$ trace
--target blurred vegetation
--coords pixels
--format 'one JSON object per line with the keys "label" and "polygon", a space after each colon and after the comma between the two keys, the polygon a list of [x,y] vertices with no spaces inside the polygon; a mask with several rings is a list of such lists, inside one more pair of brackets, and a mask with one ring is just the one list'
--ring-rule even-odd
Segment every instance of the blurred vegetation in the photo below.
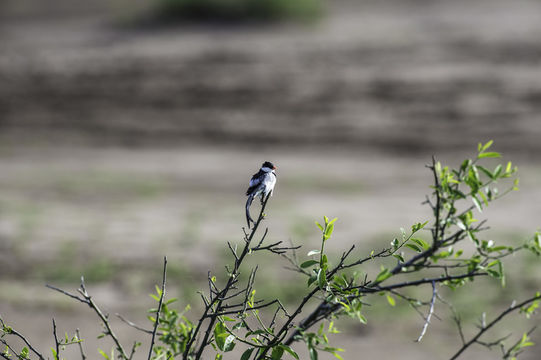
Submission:
{"label": "blurred vegetation", "polygon": [[271,21],[288,20],[311,21],[315,20],[323,14],[323,4],[321,0],[297,0],[293,1],[287,0],[157,0],[157,14],[160,19],[172,21],[181,19],[197,21],[202,20],[243,22],[246,21]]}

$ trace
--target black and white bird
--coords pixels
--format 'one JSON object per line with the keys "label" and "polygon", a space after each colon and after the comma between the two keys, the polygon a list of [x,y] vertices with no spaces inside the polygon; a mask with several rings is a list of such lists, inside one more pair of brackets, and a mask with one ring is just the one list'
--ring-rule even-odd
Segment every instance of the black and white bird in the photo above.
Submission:
{"label": "black and white bird", "polygon": [[246,204],[246,218],[248,225],[248,229],[250,226],[250,222],[255,223],[251,217],[249,211],[252,202],[255,197],[260,196],[262,205],[268,195],[272,193],[276,183],[276,176],[275,171],[276,167],[270,162],[266,161],[262,165],[260,169],[257,173],[253,175],[249,183],[249,187],[247,190],[246,194],[248,197]]}

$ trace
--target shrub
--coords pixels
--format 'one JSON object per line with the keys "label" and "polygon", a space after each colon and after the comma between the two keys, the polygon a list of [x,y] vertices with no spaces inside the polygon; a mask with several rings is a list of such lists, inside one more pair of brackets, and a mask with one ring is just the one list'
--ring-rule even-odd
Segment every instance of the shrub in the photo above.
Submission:
{"label": "shrub", "polygon": [[198,20],[239,21],[272,21],[289,19],[298,20],[314,20],[322,14],[322,4],[321,0],[297,0],[293,1],[287,0],[158,0],[157,6],[158,16],[163,19],[173,20],[177,19]]}
{"label": "shrub", "polygon": [[[513,303],[502,312],[483,321],[471,337],[466,337],[458,309],[443,298],[441,289],[445,287],[458,291],[470,287],[476,281],[492,278],[503,285],[514,279],[506,279],[504,260],[511,255],[527,251],[539,256],[541,252],[541,235],[537,233],[523,244],[513,246],[494,243],[483,238],[487,221],[477,221],[476,216],[494,201],[517,188],[518,180],[514,180],[501,190],[500,183],[514,178],[517,169],[510,163],[496,165],[492,170],[482,163],[488,158],[500,158],[500,153],[488,151],[492,143],[480,144],[475,158],[465,160],[455,169],[445,166],[433,159],[429,167],[434,182],[425,204],[432,209],[432,220],[412,224],[410,231],[402,230],[400,236],[362,256],[354,256],[354,244],[333,260],[326,251],[326,242],[331,241],[336,220],[324,217],[322,224],[315,222],[321,233],[320,247],[309,251],[299,259],[298,246],[284,246],[281,241],[270,244],[266,239],[268,230],[260,231],[269,197],[265,199],[256,222],[251,230],[246,231],[240,244],[228,243],[232,261],[223,274],[208,274],[208,288],[200,293],[203,309],[196,315],[188,315],[189,305],[180,311],[172,306],[178,300],[165,298],[167,262],[165,257],[161,284],[152,296],[158,304],[148,312],[151,328],[143,328],[125,321],[149,336],[148,359],[170,359],[178,357],[187,360],[209,359],[211,355],[218,360],[234,349],[242,348],[240,359],[277,360],[287,357],[300,359],[293,344],[304,343],[312,360],[318,359],[318,352],[329,352],[339,359],[342,349],[329,344],[329,335],[338,332],[335,323],[343,317],[350,317],[366,324],[364,307],[367,303],[386,302],[393,308],[397,301],[405,302],[422,314],[425,320],[416,341],[421,341],[428,330],[437,304],[448,308],[453,315],[462,344],[450,359],[457,359],[474,344],[500,348],[504,359],[516,358],[523,350],[533,344],[530,339],[531,330],[515,338],[487,339],[489,331],[498,325],[511,313],[517,312],[529,317],[537,310],[541,297],[539,292]],[[306,291],[298,295],[297,303],[289,309],[278,299],[260,299],[256,293],[257,273],[274,269],[245,268],[245,260],[255,252],[264,252],[271,256],[286,257]],[[88,292],[83,280],[76,294],[51,286],[49,287],[90,307],[101,321],[104,329],[101,336],[111,338],[115,344],[111,355],[100,351],[104,358],[130,359],[141,344],[135,341],[129,351],[122,345],[109,323],[108,318]],[[0,319],[0,342],[5,345],[3,359],[29,359],[31,355],[43,359],[42,353],[33,347],[25,337]],[[55,346],[52,350],[53,358],[58,360],[63,347],[82,343],[79,334],[58,339],[53,319]],[[411,291],[418,287],[430,288],[431,298],[424,302]],[[26,344],[19,350],[9,343],[8,338],[15,336]],[[369,263],[375,263],[380,267],[377,272],[366,271]],[[240,271],[250,273],[246,280],[241,280]],[[423,232],[428,233],[428,241],[419,235]]]}

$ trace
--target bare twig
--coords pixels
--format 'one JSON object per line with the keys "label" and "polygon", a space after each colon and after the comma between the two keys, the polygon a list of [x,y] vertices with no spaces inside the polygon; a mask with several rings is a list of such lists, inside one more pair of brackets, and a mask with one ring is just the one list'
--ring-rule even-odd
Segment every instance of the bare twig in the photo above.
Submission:
{"label": "bare twig", "polygon": [[[9,334],[13,335],[21,339],[26,345],[29,349],[37,355],[40,360],[44,360],[44,358],[31,344],[23,335],[16,330],[12,328],[10,328]],[[0,318],[0,324],[2,327],[2,329],[6,328],[6,326],[2,318]]]}
{"label": "bare twig", "polygon": [[60,359],[60,343],[57,336],[57,331],[55,319],[53,317],[52,321],[53,327],[53,334],[55,343],[55,347],[56,351],[55,356],[56,359]]}
{"label": "bare twig", "polygon": [[[154,331],[146,329],[142,327],[141,327],[129,320],[128,320],[121,315],[117,313],[115,315],[123,322],[132,327],[140,331],[144,332],[148,334],[152,334],[153,332]],[[157,334],[160,335],[159,331]]]}
{"label": "bare twig", "polygon": [[480,337],[487,331],[497,323],[499,322],[506,316],[512,312],[523,307],[524,306],[530,303],[541,299],[541,295],[536,295],[518,304],[513,305],[508,308],[504,311],[499,314],[495,319],[479,330],[477,334],[471,339],[463,344],[463,346],[449,359],[452,360],[457,359],[461,354],[473,344],[477,342]]}
{"label": "bare twig", "polygon": [[82,360],[86,360],[87,357],[82,346],[82,343],[80,335],[80,331],[77,327],[76,332],[78,342],[79,350],[80,350],[81,358]]}
{"label": "bare twig", "polygon": [[118,338],[110,326],[107,314],[106,316],[96,304],[88,293],[85,286],[84,281],[84,277],[81,277],[81,283],[80,287],[77,291],[84,297],[82,298],[80,297],[58,288],[50,285],[45,286],[86,304],[96,313],[102,322],[105,328],[104,334],[111,337],[116,347],[120,354],[119,355],[123,360],[128,360],[128,357]]}
{"label": "bare twig", "polygon": [[436,298],[437,292],[436,288],[435,281],[432,281],[432,289],[433,289],[431,302],[430,303],[430,307],[429,312],[427,316],[421,333],[416,342],[420,342],[424,336],[426,332],[431,319],[432,315],[434,311],[434,305]]}
{"label": "bare twig", "polygon": [[[151,342],[148,356],[148,360],[150,360],[152,355],[153,345],[154,347],[155,338],[159,322],[159,319],[162,305],[165,293],[166,276],[167,262],[167,258],[168,257],[164,256],[164,263],[163,268],[162,283],[160,297],[155,319],[154,328],[153,327]],[[132,351],[132,356],[135,349],[135,344],[134,347]],[[130,358],[131,360],[131,355]]]}

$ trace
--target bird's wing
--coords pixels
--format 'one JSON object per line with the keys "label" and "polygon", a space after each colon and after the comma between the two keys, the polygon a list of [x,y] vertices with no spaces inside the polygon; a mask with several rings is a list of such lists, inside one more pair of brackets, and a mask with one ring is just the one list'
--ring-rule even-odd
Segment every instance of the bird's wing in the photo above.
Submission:
{"label": "bird's wing", "polygon": [[246,195],[248,195],[252,193],[255,188],[261,183],[263,177],[262,176],[264,173],[260,170],[259,172],[253,175],[249,183],[249,187],[246,193]]}

